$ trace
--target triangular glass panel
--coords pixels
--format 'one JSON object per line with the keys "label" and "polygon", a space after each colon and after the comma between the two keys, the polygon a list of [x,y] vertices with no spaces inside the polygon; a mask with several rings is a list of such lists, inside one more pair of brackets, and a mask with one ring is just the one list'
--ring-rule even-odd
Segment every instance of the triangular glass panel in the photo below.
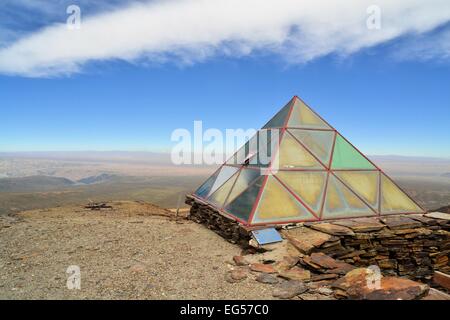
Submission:
{"label": "triangular glass panel", "polygon": [[263,126],[263,129],[274,128],[279,128],[284,127],[286,122],[289,115],[292,104],[292,100],[280,110],[267,124]]}
{"label": "triangular glass panel", "polygon": [[208,194],[208,196],[215,192],[218,188],[222,186],[227,180],[239,170],[238,168],[230,166],[226,166],[224,165],[220,170],[220,171],[217,177]]}
{"label": "triangular glass panel", "polygon": [[206,197],[209,193],[220,171],[220,169],[219,169],[210,177],[196,190],[195,195],[202,197]]}
{"label": "triangular glass panel", "polygon": [[317,218],[312,215],[285,187],[272,176],[269,176],[254,216],[252,223],[280,222],[294,220],[316,220]]}
{"label": "triangular glass panel", "polygon": [[228,198],[225,203],[229,203],[232,201],[241,193],[246,189],[247,189],[250,184],[258,178],[262,176],[260,170],[256,169],[247,169],[243,168],[240,172],[235,184],[232,189]]}
{"label": "triangular glass panel", "polygon": [[294,103],[290,117],[288,122],[287,127],[301,128],[320,129],[327,129],[332,130],[332,128],[314,112],[303,102],[297,98],[296,98]]}
{"label": "triangular glass panel", "polygon": [[354,194],[341,182],[332,174],[330,174],[327,189],[325,203],[322,216],[322,219],[349,218],[365,216],[376,215],[365,203]]}
{"label": "triangular glass panel", "polygon": [[338,134],[336,138],[331,169],[376,169],[373,164],[372,164],[355,148],[340,135]]}
{"label": "triangular glass panel", "polygon": [[397,186],[387,177],[382,173],[381,180],[381,214],[402,213],[420,213],[424,211],[412,200]]}
{"label": "triangular glass panel", "polygon": [[286,131],[284,135],[280,144],[279,152],[273,160],[273,167],[280,169],[293,169],[297,168],[308,169],[325,169],[312,155],[312,154],[305,149],[300,143],[298,143],[294,137]]}
{"label": "triangular glass panel", "polygon": [[213,193],[212,193],[208,199],[209,201],[215,205],[220,208],[222,208],[234,184],[239,173],[235,173],[231,178],[227,180],[224,184]]}
{"label": "triangular glass panel", "polygon": [[256,134],[250,138],[227,162],[226,160],[226,164],[231,165],[241,165],[250,157],[257,153],[257,134]]}
{"label": "triangular glass panel", "polygon": [[244,221],[248,221],[252,210],[261,187],[264,177],[262,176],[259,178],[243,192],[239,194],[236,198],[225,207],[225,210],[232,215]]}
{"label": "triangular glass panel", "polygon": [[379,200],[379,171],[335,171],[335,175],[339,178],[357,194],[365,200],[372,208],[378,212]]}
{"label": "triangular glass panel", "polygon": [[326,171],[309,172],[305,171],[280,171],[275,175],[289,188],[307,205],[319,216],[324,194],[327,175]]}
{"label": "triangular glass panel", "polygon": [[294,129],[287,130],[298,140],[308,148],[324,165],[328,167],[331,158],[332,148],[335,136],[335,132],[333,131],[310,130]]}

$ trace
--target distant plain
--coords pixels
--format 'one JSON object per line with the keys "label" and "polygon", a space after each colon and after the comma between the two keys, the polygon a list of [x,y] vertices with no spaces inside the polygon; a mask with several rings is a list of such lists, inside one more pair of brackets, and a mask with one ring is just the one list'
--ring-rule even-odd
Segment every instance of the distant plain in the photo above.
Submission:
{"label": "distant plain", "polygon": [[[32,209],[39,209],[71,205],[83,205],[91,201],[134,200],[149,202],[165,208],[184,207],[184,194],[194,191],[218,166],[176,166],[171,164],[169,155],[165,154],[138,152],[98,152],[44,153],[0,153],[0,215]],[[370,158],[389,175],[414,198],[427,209],[435,209],[450,204],[450,159],[391,156],[371,156]]]}

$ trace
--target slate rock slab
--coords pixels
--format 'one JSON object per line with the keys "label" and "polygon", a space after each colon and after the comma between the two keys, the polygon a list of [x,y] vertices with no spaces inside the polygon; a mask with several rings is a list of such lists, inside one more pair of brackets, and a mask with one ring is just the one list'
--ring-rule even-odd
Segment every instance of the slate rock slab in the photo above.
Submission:
{"label": "slate rock slab", "polygon": [[291,280],[290,281],[286,281],[280,284],[275,288],[273,292],[273,296],[282,299],[291,299],[301,294],[306,292],[308,289],[303,282],[299,281]]}
{"label": "slate rock slab", "polygon": [[345,274],[350,271],[356,268],[355,267],[345,262],[336,260],[328,256],[323,253],[312,253],[310,257],[304,257],[303,262],[316,270],[320,272],[336,274]]}
{"label": "slate rock slab", "polygon": [[422,225],[419,221],[411,219],[407,217],[403,216],[388,216],[390,217],[385,217],[380,220],[391,230],[406,229],[411,229],[421,227]]}
{"label": "slate rock slab", "polygon": [[355,219],[347,220],[348,219],[335,221],[332,223],[334,224],[347,227],[351,229],[355,232],[367,232],[378,231],[386,227],[385,226],[385,225],[380,222],[377,218],[359,218]]}
{"label": "slate rock slab", "polygon": [[277,273],[273,265],[267,264],[255,263],[250,265],[250,270],[255,271],[253,272],[270,273]]}
{"label": "slate rock slab", "polygon": [[279,283],[279,279],[275,276],[271,274],[266,273],[262,273],[256,278],[256,282],[257,281],[261,283],[268,284],[277,284]]}
{"label": "slate rock slab", "polygon": [[279,272],[279,276],[286,279],[292,280],[305,281],[310,280],[311,276],[310,270],[306,270],[302,268],[295,266],[293,268]]}
{"label": "slate rock slab", "polygon": [[311,225],[311,228],[331,235],[340,236],[353,236],[354,232],[349,228],[348,227],[336,224],[328,223],[319,223]]}
{"label": "slate rock slab", "polygon": [[326,233],[316,231],[306,227],[301,227],[288,230],[284,230],[283,234],[289,242],[303,254],[308,254],[315,248],[319,247],[325,243],[329,241],[334,241],[335,237]]}
{"label": "slate rock slab", "polygon": [[447,221],[450,220],[450,215],[449,213],[435,212],[431,212],[426,214],[423,216],[436,219],[447,220]]}

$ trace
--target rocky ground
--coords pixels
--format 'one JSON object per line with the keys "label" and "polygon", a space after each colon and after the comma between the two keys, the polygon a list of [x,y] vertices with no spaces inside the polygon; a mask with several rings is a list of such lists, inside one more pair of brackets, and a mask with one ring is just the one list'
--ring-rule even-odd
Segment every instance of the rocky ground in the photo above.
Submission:
{"label": "rocky ground", "polygon": [[[398,277],[380,277],[379,287],[371,288],[367,279],[372,277],[370,270],[352,265],[325,254],[336,255],[336,242],[341,243],[337,236],[352,237],[358,232],[363,232],[360,224],[346,226],[324,224],[282,231],[285,241],[257,249],[249,247],[243,251],[238,245],[230,243],[203,225],[186,219],[186,210],[177,213],[143,202],[121,201],[102,204],[90,204],[85,207],[64,207],[23,212],[17,215],[0,217],[0,299],[234,299],[238,300],[267,299],[323,300],[338,299],[450,299],[448,295],[430,288],[425,284]],[[70,276],[67,272],[70,266],[79,267],[81,274],[81,290],[69,290],[67,281]],[[388,228],[398,227],[398,220],[396,224],[388,223]]]}
{"label": "rocky ground", "polygon": [[[71,207],[23,212],[15,218],[0,218],[0,299],[272,299],[272,288],[249,277],[238,283],[229,283],[224,277],[232,267],[232,257],[241,253],[240,248],[227,242],[203,226],[183,219],[175,219],[173,213],[145,203],[125,202],[113,202],[111,210],[94,211],[80,207]],[[81,290],[68,290],[66,283],[69,275],[66,271],[72,264],[81,268]]]}

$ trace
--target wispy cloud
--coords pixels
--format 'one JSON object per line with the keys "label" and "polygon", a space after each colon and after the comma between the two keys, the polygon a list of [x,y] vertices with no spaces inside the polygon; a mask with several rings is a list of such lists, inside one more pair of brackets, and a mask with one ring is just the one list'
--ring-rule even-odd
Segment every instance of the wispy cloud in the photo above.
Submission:
{"label": "wispy cloud", "polygon": [[[83,19],[81,30],[69,30],[63,22],[33,32],[17,40],[0,50],[0,73],[30,76],[51,76],[80,72],[86,62],[119,59],[132,62],[146,61],[174,61],[184,63],[194,63],[216,55],[242,56],[260,52],[267,52],[279,55],[291,63],[302,63],[331,53],[348,55],[365,48],[374,46],[408,34],[419,35],[430,31],[450,21],[450,2],[446,0],[417,1],[413,0],[388,0],[372,1],[350,0],[329,2],[324,0],[307,1],[287,0],[168,0],[146,3],[134,3],[128,6],[91,15]],[[366,25],[368,15],[365,9],[374,4],[381,8],[381,30],[369,30]]]}
{"label": "wispy cloud", "polygon": [[393,54],[394,58],[398,60],[414,60],[427,61],[431,60],[435,61],[446,62],[450,61],[450,28],[445,28],[431,33],[409,38],[399,44]]}

